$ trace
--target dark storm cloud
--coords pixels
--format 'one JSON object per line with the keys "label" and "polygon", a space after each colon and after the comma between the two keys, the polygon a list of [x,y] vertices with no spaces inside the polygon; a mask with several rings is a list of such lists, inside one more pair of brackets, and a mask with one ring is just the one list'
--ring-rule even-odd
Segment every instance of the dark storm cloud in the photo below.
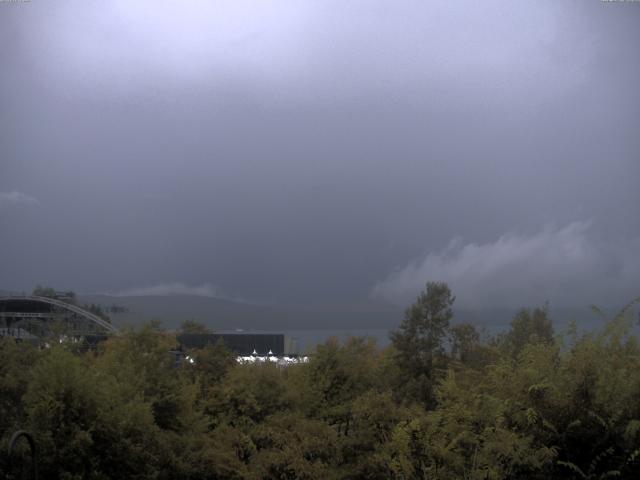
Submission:
{"label": "dark storm cloud", "polygon": [[[413,259],[435,258],[454,236],[489,249],[512,232],[526,232],[534,239],[548,224],[571,225],[591,218],[591,226],[581,234],[590,245],[621,245],[633,255],[639,233],[640,138],[636,135],[640,110],[638,57],[640,9],[637,5],[596,2],[297,2],[256,1],[31,2],[27,4],[0,4],[1,69],[0,74],[0,192],[27,192],[41,203],[27,212],[0,211],[3,272],[0,281],[5,288],[25,288],[44,282],[80,290],[113,291],[181,285],[209,286],[207,291],[271,301],[343,301],[368,296],[373,285],[387,285],[394,299],[412,297],[418,281],[430,279],[431,272],[414,276],[416,281],[389,283],[389,273]],[[566,281],[572,299],[580,302],[582,286]],[[609,262],[614,255],[597,254],[597,264]],[[534,271],[537,283],[554,272]],[[483,281],[480,269],[471,278]]]}

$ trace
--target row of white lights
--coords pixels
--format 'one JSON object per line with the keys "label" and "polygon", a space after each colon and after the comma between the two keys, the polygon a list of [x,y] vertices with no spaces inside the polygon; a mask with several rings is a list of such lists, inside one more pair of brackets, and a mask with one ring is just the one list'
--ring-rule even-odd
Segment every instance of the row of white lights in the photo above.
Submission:
{"label": "row of white lights", "polygon": [[239,356],[235,359],[239,363],[254,363],[258,362],[260,363],[269,362],[281,364],[290,364],[307,363],[309,360],[307,356],[299,357],[292,357],[286,356],[280,357],[272,355],[268,356],[262,356],[253,355],[249,356]]}
{"label": "row of white lights", "polygon": [[[289,364],[308,363],[309,359],[307,356],[299,357],[281,356],[283,357],[275,356],[271,350],[264,357],[257,354],[255,349],[250,356],[239,356],[235,358],[238,363],[260,363],[269,362],[281,364]],[[191,364],[195,363],[194,356],[186,355],[185,359]]]}

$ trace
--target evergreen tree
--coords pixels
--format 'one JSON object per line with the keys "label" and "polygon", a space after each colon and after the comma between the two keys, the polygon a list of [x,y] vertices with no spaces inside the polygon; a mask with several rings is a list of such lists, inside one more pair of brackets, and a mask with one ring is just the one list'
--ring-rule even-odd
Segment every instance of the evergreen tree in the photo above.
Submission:
{"label": "evergreen tree", "polygon": [[405,317],[398,330],[393,331],[390,336],[392,343],[396,350],[396,359],[402,371],[409,394],[428,405],[433,403],[433,389],[435,377],[435,368],[443,365],[438,361],[443,359],[444,349],[443,342],[449,331],[449,323],[453,316],[452,306],[455,300],[450,289],[446,283],[438,282],[428,282],[424,291],[420,293],[415,303],[405,311]]}

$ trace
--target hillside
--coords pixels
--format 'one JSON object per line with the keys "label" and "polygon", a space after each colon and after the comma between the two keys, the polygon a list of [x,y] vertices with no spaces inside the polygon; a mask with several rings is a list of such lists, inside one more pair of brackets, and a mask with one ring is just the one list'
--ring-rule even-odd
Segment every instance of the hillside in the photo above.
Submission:
{"label": "hillside", "polygon": [[[192,319],[202,323],[214,330],[343,330],[347,324],[350,330],[369,329],[391,329],[397,327],[403,316],[403,308],[377,303],[365,303],[356,305],[342,304],[325,306],[311,305],[259,305],[201,296],[178,295],[160,296],[115,296],[95,295],[79,295],[79,303],[94,303],[103,306],[117,305],[127,308],[127,313],[112,315],[112,322],[118,326],[136,325],[149,320],[160,320],[166,328],[177,328],[184,319]],[[493,333],[506,327],[515,313],[515,309],[502,308],[479,310],[455,309],[455,321],[472,323]],[[557,328],[561,328],[575,318],[582,329],[597,327],[600,321],[587,307],[552,308],[551,315]]]}

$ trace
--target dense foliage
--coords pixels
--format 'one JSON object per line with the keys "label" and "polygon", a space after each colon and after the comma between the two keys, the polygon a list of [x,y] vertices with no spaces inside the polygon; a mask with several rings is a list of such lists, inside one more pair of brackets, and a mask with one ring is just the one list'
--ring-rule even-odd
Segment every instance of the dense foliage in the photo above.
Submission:
{"label": "dense foliage", "polygon": [[547,308],[520,311],[505,334],[484,340],[472,325],[451,324],[454,298],[446,285],[433,283],[425,289],[392,336],[392,346],[380,350],[371,339],[352,338],[342,344],[333,339],[317,347],[309,363],[282,368],[273,364],[239,365],[221,344],[193,352],[197,362],[175,365],[175,337],[151,325],[121,333],[92,352],[76,351],[72,342],[41,350],[6,339],[0,341],[0,467],[7,469],[6,443],[17,428],[32,431],[39,447],[41,477],[49,479],[416,479],[550,479],[640,478],[640,347],[628,308],[597,331],[579,336],[574,328],[555,336]]}

